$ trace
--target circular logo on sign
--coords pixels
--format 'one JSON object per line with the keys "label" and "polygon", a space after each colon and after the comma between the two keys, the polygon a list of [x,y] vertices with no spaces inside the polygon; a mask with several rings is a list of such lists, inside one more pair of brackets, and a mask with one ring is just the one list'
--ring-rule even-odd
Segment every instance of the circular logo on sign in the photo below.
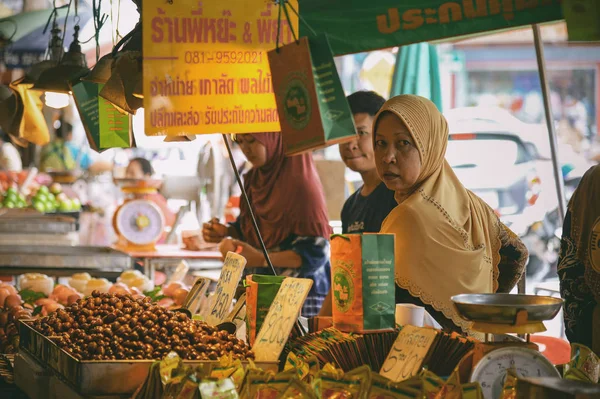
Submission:
{"label": "circular logo on sign", "polygon": [[309,92],[303,80],[296,78],[292,78],[285,87],[283,96],[284,100],[283,106],[285,119],[295,130],[300,130],[306,127],[310,121],[311,111],[310,97]]}
{"label": "circular logo on sign", "polygon": [[349,309],[354,299],[354,288],[352,278],[344,268],[337,268],[333,280],[333,296],[336,308],[341,312],[347,312]]}
{"label": "circular logo on sign", "polygon": [[595,222],[594,227],[593,225],[592,232],[590,238],[590,243],[589,252],[590,262],[593,268],[596,272],[600,273],[600,216]]}

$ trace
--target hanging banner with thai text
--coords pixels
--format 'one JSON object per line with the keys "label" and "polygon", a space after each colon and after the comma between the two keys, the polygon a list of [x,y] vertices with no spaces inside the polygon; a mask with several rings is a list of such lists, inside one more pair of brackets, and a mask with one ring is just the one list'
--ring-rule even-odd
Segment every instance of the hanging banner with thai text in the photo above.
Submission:
{"label": "hanging banner with thai text", "polygon": [[[291,25],[272,0],[241,0],[192,2],[155,0],[144,1],[143,14],[144,87],[145,129],[146,135],[186,135],[220,133],[246,133],[279,131],[279,122],[266,52],[275,48],[278,34],[280,44],[293,42],[292,30],[298,32],[298,19],[294,12],[289,11]],[[298,0],[288,2],[298,11]]]}
{"label": "hanging banner with thai text", "polygon": [[561,20],[563,16],[560,0],[382,0],[367,2],[363,0],[302,0],[302,9],[300,13],[304,20],[299,29],[302,37],[327,32],[334,55],[362,52],[428,41],[435,41],[452,37],[468,35],[496,30],[514,28],[525,25]]}

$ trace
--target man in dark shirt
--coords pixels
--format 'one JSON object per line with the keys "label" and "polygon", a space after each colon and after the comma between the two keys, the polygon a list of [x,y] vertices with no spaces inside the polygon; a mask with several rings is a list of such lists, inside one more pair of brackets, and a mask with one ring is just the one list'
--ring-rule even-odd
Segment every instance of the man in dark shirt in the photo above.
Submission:
{"label": "man in dark shirt", "polygon": [[354,118],[357,134],[354,140],[339,145],[340,154],[346,166],[352,170],[361,174],[363,185],[345,201],[341,214],[343,234],[375,233],[379,232],[382,222],[397,204],[394,198],[394,193],[385,186],[377,174],[374,157],[372,131],[373,119],[385,102],[384,98],[372,91],[358,91],[347,97]]}
{"label": "man in dark shirt", "polygon": [[[389,190],[381,180],[377,174],[374,156],[372,132],[373,119],[385,102],[384,98],[372,91],[358,91],[347,97],[353,115],[358,136],[353,140],[339,145],[340,154],[346,166],[352,170],[361,174],[363,185],[346,200],[341,213],[343,234],[378,233],[385,218],[397,205],[394,196],[394,191]],[[323,303],[319,316],[331,316],[331,290]]]}

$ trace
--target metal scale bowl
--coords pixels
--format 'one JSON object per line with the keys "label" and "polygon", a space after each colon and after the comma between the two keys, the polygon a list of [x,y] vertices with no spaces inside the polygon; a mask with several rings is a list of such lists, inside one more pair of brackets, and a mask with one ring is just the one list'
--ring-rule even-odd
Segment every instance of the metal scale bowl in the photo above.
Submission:
{"label": "metal scale bowl", "polygon": [[154,179],[115,179],[115,182],[128,197],[117,209],[113,217],[113,226],[118,237],[116,246],[127,251],[151,251],[155,250],[155,245],[161,237],[164,231],[165,225],[165,218],[160,208],[151,201],[144,198],[145,195],[157,193],[158,188],[162,185],[162,180]]}
{"label": "metal scale bowl", "polygon": [[[466,320],[473,322],[472,330],[485,333],[485,342],[476,346],[473,358],[473,366],[470,381],[480,383],[485,399],[496,399],[500,397],[504,383],[507,369],[513,367],[519,377],[550,377],[561,378],[560,374],[553,364],[539,352],[536,345],[530,342],[530,334],[546,331],[543,321],[554,319],[563,305],[563,299],[546,296],[499,294],[462,294],[451,298],[459,315]],[[490,334],[512,334],[525,334],[525,341],[516,340],[500,342],[491,342]]]}

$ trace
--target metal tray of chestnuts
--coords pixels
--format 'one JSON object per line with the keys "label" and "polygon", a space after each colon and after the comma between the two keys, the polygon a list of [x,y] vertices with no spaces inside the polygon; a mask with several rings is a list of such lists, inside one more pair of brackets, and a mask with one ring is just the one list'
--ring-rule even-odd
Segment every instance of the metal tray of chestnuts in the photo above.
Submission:
{"label": "metal tray of chestnuts", "polygon": [[[105,395],[123,395],[132,394],[137,388],[143,384],[148,374],[150,367],[155,360],[78,360],[55,344],[50,337],[45,336],[33,328],[31,324],[34,320],[23,320],[19,323],[20,343],[20,349],[26,352],[42,364],[50,367],[62,379],[80,394],[100,396]],[[185,360],[184,363],[188,365],[210,367],[218,365],[219,361],[199,361]],[[254,362],[257,366],[265,370],[278,371],[278,362]],[[242,362],[245,366],[248,362]]]}

